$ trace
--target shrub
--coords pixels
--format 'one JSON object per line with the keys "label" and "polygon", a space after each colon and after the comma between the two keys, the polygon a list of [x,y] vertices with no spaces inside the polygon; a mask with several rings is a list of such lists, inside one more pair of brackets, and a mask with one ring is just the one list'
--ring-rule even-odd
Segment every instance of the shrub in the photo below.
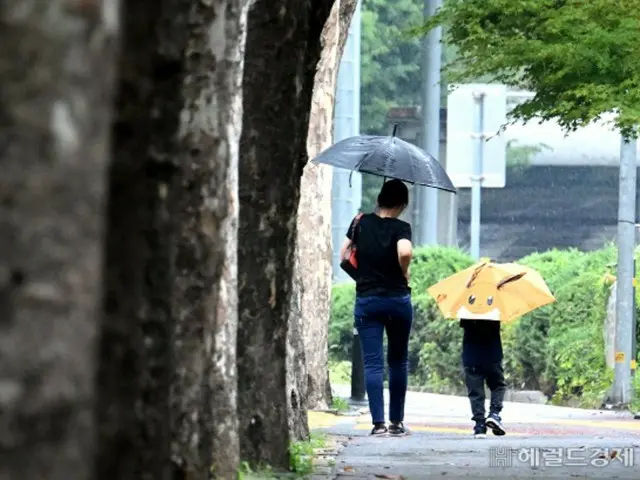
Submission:
{"label": "shrub", "polygon": [[[503,325],[502,333],[506,381],[510,388],[541,390],[560,404],[579,399],[581,406],[597,407],[611,383],[612,370],[606,367],[604,348],[603,328],[610,287],[605,277],[615,274],[616,249],[611,245],[600,250],[586,253],[573,249],[551,251],[529,255],[517,262],[535,269],[543,276],[558,302],[537,310],[511,324]],[[411,384],[444,393],[464,393],[463,378],[461,374],[460,355],[462,333],[457,321],[443,319],[426,289],[441,280],[473,264],[471,257],[456,249],[441,247],[424,247],[416,250],[411,270],[414,311],[414,324],[409,347]],[[333,361],[350,360],[355,292],[353,284],[334,286],[330,335],[330,354]],[[640,311],[640,289],[636,308]]]}
{"label": "shrub", "polygon": [[353,338],[353,329],[354,325],[353,310],[355,298],[355,284],[352,282],[335,285],[332,290],[332,299],[328,337],[329,349],[329,356],[334,361],[351,361],[351,350]]}
{"label": "shrub", "polygon": [[329,376],[331,385],[347,385],[351,384],[351,362],[347,361],[341,361],[337,362],[331,361],[329,363]]}
{"label": "shrub", "polygon": [[[509,376],[510,385],[520,388],[539,390],[550,390],[546,386],[546,379],[543,375],[547,368],[548,361],[547,350],[547,337],[554,311],[559,304],[555,303],[530,313],[512,324],[505,327],[506,335],[509,339],[509,348],[504,348],[505,354],[505,366]],[[557,296],[558,288],[576,276],[580,267],[577,265],[583,261],[584,253],[574,250],[553,250],[540,254],[536,253],[523,258],[519,263],[537,270],[542,276],[551,290]]]}
{"label": "shrub", "polygon": [[636,373],[633,379],[633,384],[634,396],[631,407],[634,413],[640,413],[640,374]]}
{"label": "shrub", "polygon": [[[414,311],[414,320],[409,348],[409,363],[413,382],[423,385],[433,382],[438,383],[438,379],[442,378],[445,385],[452,379],[460,376],[459,369],[454,376],[452,366],[459,364],[460,329],[455,321],[444,321],[431,297],[425,290],[430,286],[473,263],[470,257],[457,249],[442,247],[422,247],[415,250],[411,268],[411,283]],[[340,361],[351,360],[351,352],[355,290],[354,283],[344,283],[333,286],[330,328],[329,333],[329,353],[332,361]]]}
{"label": "shrub", "polygon": [[[574,250],[548,252],[525,257],[520,263],[533,267],[540,272],[555,295],[557,302],[535,311],[519,320],[513,327],[513,339],[509,349],[505,348],[506,362],[511,368],[512,383],[524,388],[540,389],[550,396],[555,395],[562,399],[600,392],[607,376],[604,354],[603,323],[606,313],[608,290],[603,283],[603,277],[609,272],[611,263],[615,260],[615,250],[610,246],[598,251],[585,253]],[[591,344],[589,355],[584,355],[582,350]],[[580,374],[575,366],[579,362],[583,370]],[[592,376],[585,373],[591,371]]]}
{"label": "shrub", "polygon": [[592,270],[587,264],[583,273],[559,289],[557,293],[558,301],[548,334],[546,384],[551,385],[554,394],[558,399],[583,398],[583,405],[599,406],[610,383],[605,358],[605,349],[603,331],[603,321],[606,314],[606,303],[609,289],[603,285],[601,268],[607,268],[601,264],[599,268],[595,263]]}
{"label": "shrub", "polygon": [[471,257],[456,248],[432,247],[417,248],[411,270],[412,299],[414,306],[414,323],[409,345],[409,363],[412,374],[412,383],[429,387],[433,390],[445,392],[459,389],[460,367],[461,329],[456,321],[443,319],[434,300],[427,292],[427,288],[455,273],[472,265],[473,261]]}

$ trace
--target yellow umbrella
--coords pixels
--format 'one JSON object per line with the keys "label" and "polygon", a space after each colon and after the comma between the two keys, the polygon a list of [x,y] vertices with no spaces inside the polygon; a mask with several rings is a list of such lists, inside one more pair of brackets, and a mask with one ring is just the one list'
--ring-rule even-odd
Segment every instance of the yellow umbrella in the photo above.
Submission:
{"label": "yellow umbrella", "polygon": [[434,297],[442,313],[446,318],[459,319],[479,319],[509,322],[529,312],[556,301],[540,274],[533,269],[513,263],[502,264],[485,261],[476,264],[443,280],[429,288],[428,292]]}

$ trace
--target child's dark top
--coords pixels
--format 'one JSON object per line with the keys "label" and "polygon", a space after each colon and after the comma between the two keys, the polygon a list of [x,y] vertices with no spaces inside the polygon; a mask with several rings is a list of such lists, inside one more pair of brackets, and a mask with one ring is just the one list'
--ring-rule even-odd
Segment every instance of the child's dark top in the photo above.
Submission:
{"label": "child's dark top", "polygon": [[462,360],[464,366],[477,366],[501,362],[503,358],[499,321],[475,320],[461,319],[460,324],[464,331],[462,350]]}

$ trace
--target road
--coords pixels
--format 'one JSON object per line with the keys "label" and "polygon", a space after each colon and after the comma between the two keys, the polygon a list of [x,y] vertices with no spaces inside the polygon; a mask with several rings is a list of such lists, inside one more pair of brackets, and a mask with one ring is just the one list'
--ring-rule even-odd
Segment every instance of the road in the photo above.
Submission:
{"label": "road", "polygon": [[[310,421],[312,428],[346,440],[344,448],[336,459],[331,472],[315,477],[335,480],[388,478],[393,479],[421,479],[434,477],[491,479],[594,478],[640,479],[640,420],[634,420],[630,414],[622,412],[586,410],[544,405],[506,403],[502,416],[508,434],[502,438],[490,435],[485,439],[474,439],[472,435],[468,399],[461,397],[408,392],[406,412],[406,423],[412,433],[405,437],[369,437],[370,419],[368,412],[358,416],[340,417],[324,414],[311,414]],[[348,387],[333,387],[339,396],[348,397]]]}

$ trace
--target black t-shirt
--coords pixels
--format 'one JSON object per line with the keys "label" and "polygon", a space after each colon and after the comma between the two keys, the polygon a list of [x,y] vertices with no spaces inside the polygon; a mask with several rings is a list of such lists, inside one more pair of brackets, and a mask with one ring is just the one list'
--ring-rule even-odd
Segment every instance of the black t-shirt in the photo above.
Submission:
{"label": "black t-shirt", "polygon": [[462,358],[464,366],[478,366],[501,362],[503,358],[503,354],[500,331],[501,326],[499,321],[462,319],[459,324],[464,330],[462,350]]}
{"label": "black t-shirt", "polygon": [[[411,227],[408,223],[396,218],[380,217],[374,213],[363,215],[360,219],[355,231],[356,256],[358,263],[358,279],[356,283],[356,291],[358,296],[402,296],[410,294],[410,289],[400,267],[397,250],[397,242],[402,239],[412,240]],[[353,220],[347,233],[347,237],[352,240]]]}

